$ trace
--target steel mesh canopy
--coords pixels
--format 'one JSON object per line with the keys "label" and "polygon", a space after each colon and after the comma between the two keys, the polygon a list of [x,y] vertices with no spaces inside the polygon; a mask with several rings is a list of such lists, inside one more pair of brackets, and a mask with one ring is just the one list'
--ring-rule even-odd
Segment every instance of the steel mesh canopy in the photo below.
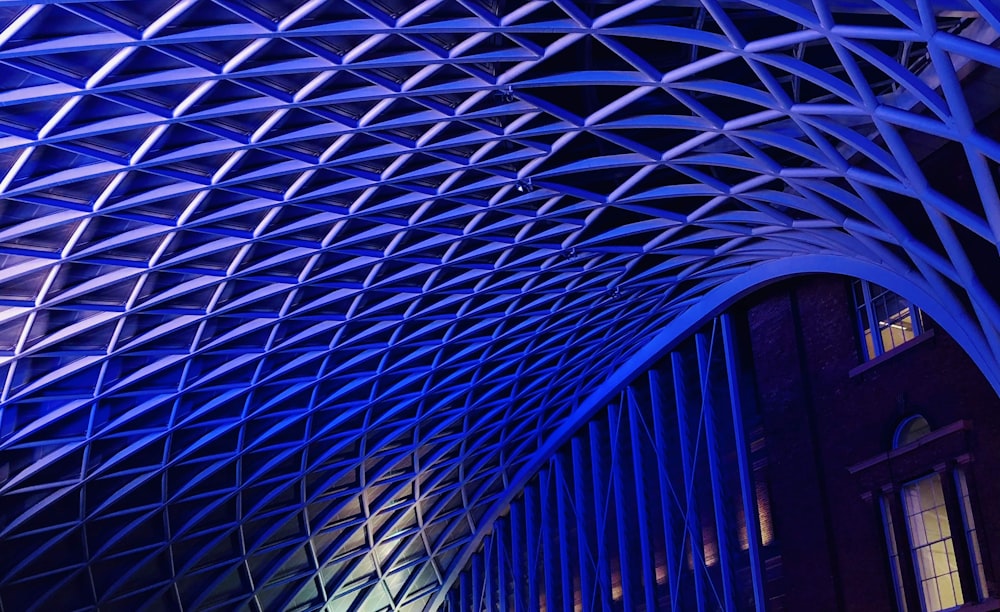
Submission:
{"label": "steel mesh canopy", "polygon": [[[997,193],[1000,11],[991,0],[704,0],[696,1],[309,0],[145,1],[0,5],[0,569],[0,609],[311,609],[418,610],[432,603],[553,441],[554,432],[586,416],[581,403],[674,322],[697,318],[794,263],[849,274],[883,271],[930,299],[929,312],[955,325],[966,348],[996,386],[1000,347],[997,264],[1000,204]],[[948,171],[927,161],[943,150]]]}

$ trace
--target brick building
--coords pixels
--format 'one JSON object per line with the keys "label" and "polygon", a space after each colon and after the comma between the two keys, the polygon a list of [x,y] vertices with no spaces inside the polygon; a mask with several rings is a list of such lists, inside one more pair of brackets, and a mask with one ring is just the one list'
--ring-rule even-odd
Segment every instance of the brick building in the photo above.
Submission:
{"label": "brick building", "polygon": [[[756,473],[767,479],[774,542],[766,548],[768,607],[777,610],[890,610],[897,604],[897,588],[908,609],[949,609],[949,602],[967,602],[970,610],[997,609],[997,579],[1000,574],[1000,461],[1000,399],[957,343],[925,314],[919,314],[923,328],[877,356],[868,355],[851,281],[840,276],[800,277],[771,286],[747,299],[742,310],[757,402],[752,429]],[[946,564],[960,575],[953,586],[928,583],[926,593],[917,582],[932,573],[928,567],[913,569],[922,562],[920,553],[908,554],[915,544],[914,523],[904,519],[906,487],[939,473],[946,501],[944,511],[932,515],[940,524],[949,519],[954,544]],[[910,443],[896,438],[899,428],[924,417],[930,430]],[[889,526],[896,515],[892,530],[899,563],[890,563]],[[967,533],[960,526],[973,524],[964,516],[970,511],[977,530]],[[960,498],[963,480],[968,489],[968,505]],[[940,600],[935,605],[931,587],[938,589]]]}

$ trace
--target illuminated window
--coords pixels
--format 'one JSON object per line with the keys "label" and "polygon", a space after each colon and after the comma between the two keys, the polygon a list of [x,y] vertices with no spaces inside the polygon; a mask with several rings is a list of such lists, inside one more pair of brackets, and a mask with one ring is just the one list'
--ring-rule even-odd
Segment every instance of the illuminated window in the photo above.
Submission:
{"label": "illuminated window", "polygon": [[964,603],[951,529],[943,494],[940,474],[936,473],[903,486],[902,494],[911,546],[924,610],[931,612],[948,609]]}
{"label": "illuminated window", "polygon": [[922,314],[918,308],[898,295],[876,284],[857,279],[853,284],[853,294],[858,316],[859,328],[866,360],[871,360],[911,340],[923,332]]}
{"label": "illuminated window", "polygon": [[962,516],[966,532],[965,534],[969,547],[974,566],[973,570],[978,594],[980,598],[984,597],[986,592],[986,582],[984,566],[977,535],[965,473],[960,470],[956,472],[958,488],[958,492],[961,497],[961,504]]}
{"label": "illuminated window", "polygon": [[887,542],[893,581],[893,586],[895,591],[897,608],[900,612],[908,612],[908,607],[906,602],[904,581],[901,572],[901,566],[899,558],[899,552],[896,541],[894,525],[892,518],[892,513],[887,499],[883,496],[880,500],[880,507],[885,535]]}
{"label": "illuminated window", "polygon": [[[985,581],[965,475],[960,468],[923,475],[902,485],[900,492],[907,543],[899,545],[890,511],[884,498],[882,505],[887,541],[899,608],[904,611],[909,608],[904,592],[899,554],[909,548],[920,609],[926,612],[935,612],[960,606],[973,597],[981,600]],[[892,443],[895,452],[911,452],[906,448],[933,433],[926,418],[918,415],[907,418],[896,429]],[[971,573],[976,592],[963,591],[962,572]],[[951,480],[948,487],[944,487],[946,478]],[[968,554],[964,560],[959,554]],[[918,602],[909,602],[915,607]]]}
{"label": "illuminated window", "polygon": [[923,416],[915,415],[906,419],[897,427],[893,442],[893,448],[898,448],[914,442],[930,433],[930,427],[928,422]]}

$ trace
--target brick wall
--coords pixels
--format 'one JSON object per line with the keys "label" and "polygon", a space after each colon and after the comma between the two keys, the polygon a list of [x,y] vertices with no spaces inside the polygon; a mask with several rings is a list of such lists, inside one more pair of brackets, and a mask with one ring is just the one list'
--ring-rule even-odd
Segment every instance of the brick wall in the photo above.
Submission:
{"label": "brick wall", "polygon": [[1000,575],[1000,466],[1000,401],[974,364],[944,330],[937,328],[871,367],[851,376],[861,359],[848,280],[839,276],[803,277],[771,286],[747,300],[743,308],[753,362],[756,391],[766,443],[773,520],[784,578],[769,585],[769,595],[789,610],[890,610],[894,605],[883,533],[876,503],[862,499],[859,481],[847,468],[889,450],[895,426],[908,414],[923,414],[934,429],[964,418],[973,421],[971,444],[974,460],[970,468],[989,578]]}

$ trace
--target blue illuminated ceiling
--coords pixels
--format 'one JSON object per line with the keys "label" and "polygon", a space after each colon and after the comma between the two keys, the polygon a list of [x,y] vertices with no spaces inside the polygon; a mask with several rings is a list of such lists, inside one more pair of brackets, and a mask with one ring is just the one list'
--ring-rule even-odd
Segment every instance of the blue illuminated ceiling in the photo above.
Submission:
{"label": "blue illuminated ceiling", "polygon": [[[1000,378],[998,132],[990,117],[1000,103],[1000,11],[992,0],[725,0],[677,1],[327,0],[141,1],[0,6],[0,610],[252,608],[420,610],[459,572],[460,562],[561,432],[587,417],[586,400],[671,324],[702,319],[766,277],[809,268],[902,279],[959,337],[996,387]],[[950,151],[947,170],[923,162],[936,151]]]}

